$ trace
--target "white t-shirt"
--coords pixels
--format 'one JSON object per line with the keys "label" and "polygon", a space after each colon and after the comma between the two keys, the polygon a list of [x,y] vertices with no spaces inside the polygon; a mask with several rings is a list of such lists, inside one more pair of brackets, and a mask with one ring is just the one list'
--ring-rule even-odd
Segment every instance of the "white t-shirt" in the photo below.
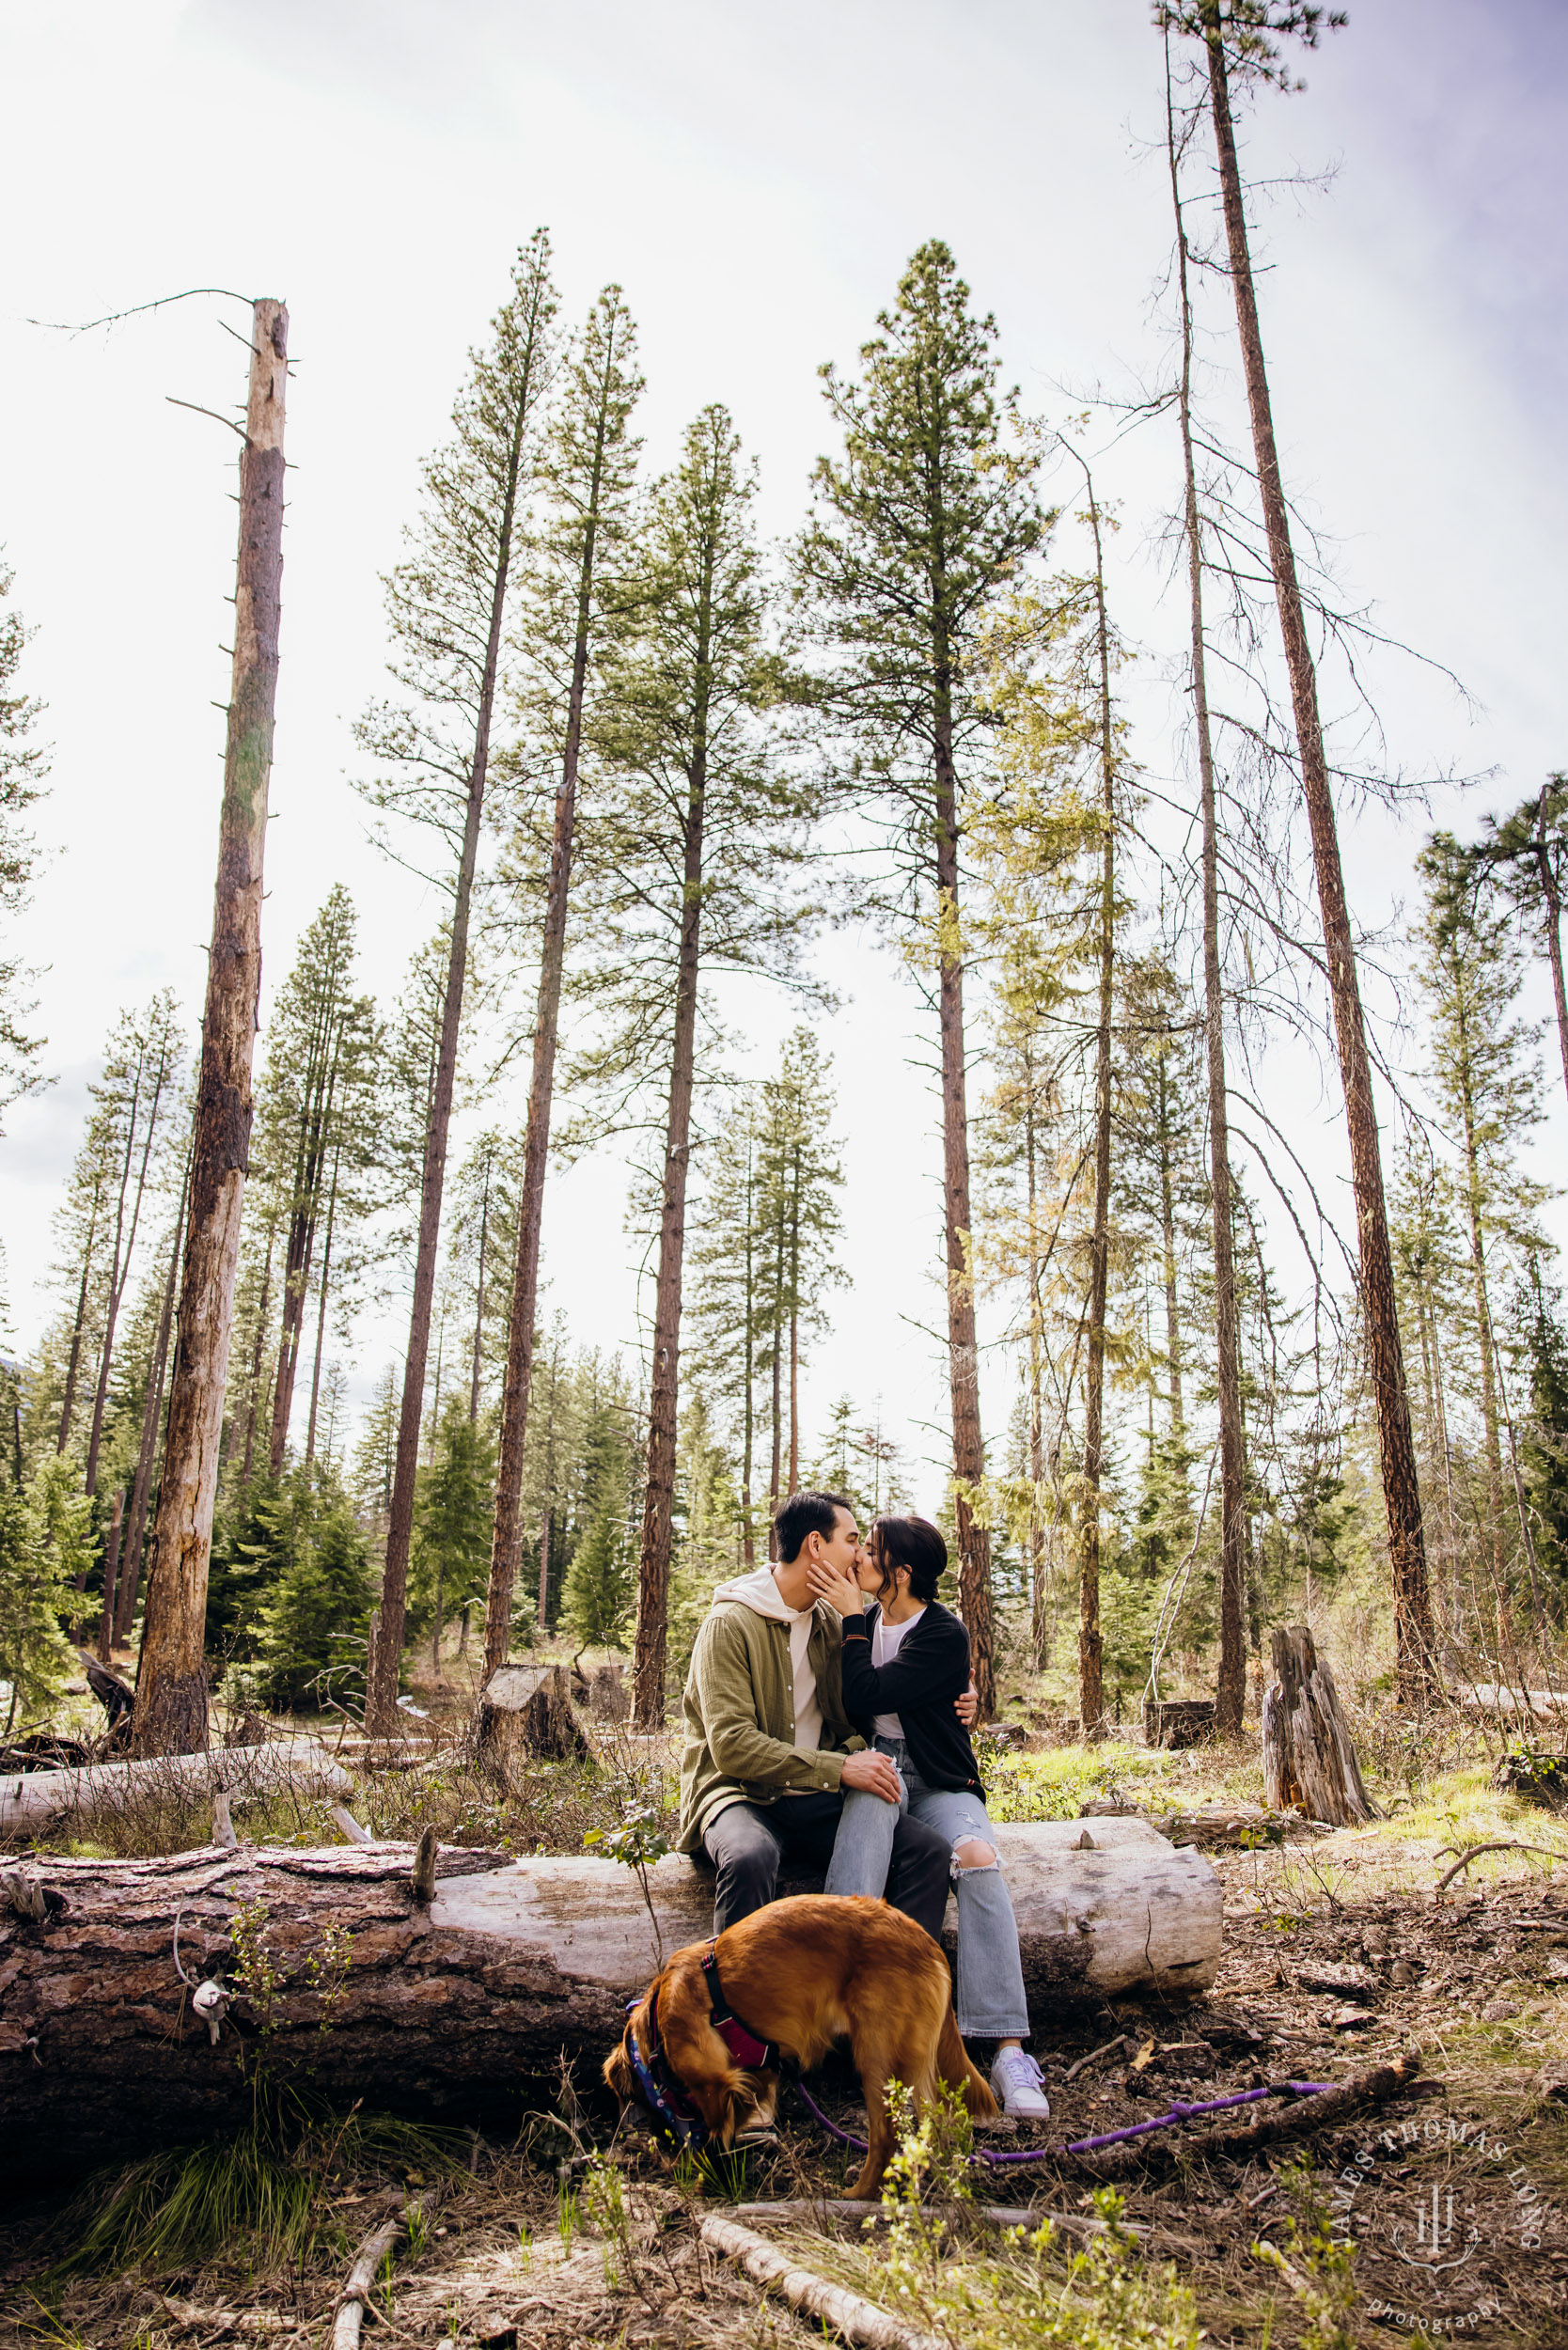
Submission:
{"label": "white t-shirt", "polygon": [[[922,1607],[917,1614],[896,1624],[890,1624],[880,1613],[871,1636],[871,1662],[878,1670],[894,1660],[904,1638],[925,1611]],[[904,1735],[901,1718],[897,1714],[879,1714],[874,1718],[874,1731],[879,1736],[902,1741]]]}

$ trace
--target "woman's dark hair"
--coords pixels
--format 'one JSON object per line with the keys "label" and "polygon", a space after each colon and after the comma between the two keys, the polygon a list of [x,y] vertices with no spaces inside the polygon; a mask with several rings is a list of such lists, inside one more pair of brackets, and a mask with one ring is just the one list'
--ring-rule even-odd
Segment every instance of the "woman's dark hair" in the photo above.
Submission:
{"label": "woman's dark hair", "polygon": [[948,1549],[940,1530],[929,1521],[913,1515],[877,1517],[870,1529],[876,1540],[883,1574],[882,1596],[891,1588],[893,1567],[909,1568],[909,1595],[922,1603],[935,1600],[937,1581],[948,1566]]}

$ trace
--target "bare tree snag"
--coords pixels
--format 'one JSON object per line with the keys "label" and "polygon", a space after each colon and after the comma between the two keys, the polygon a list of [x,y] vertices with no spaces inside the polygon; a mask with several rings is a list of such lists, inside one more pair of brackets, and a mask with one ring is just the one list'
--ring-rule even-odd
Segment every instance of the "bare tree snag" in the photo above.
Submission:
{"label": "bare tree snag", "polygon": [[1310,1631],[1305,1626],[1273,1631],[1272,1651],[1277,1681],[1263,1699],[1262,1750],[1265,1801],[1272,1810],[1297,1810],[1307,1817],[1334,1826],[1356,1825],[1384,1815],[1366,1791],[1331,1669],[1317,1653]]}
{"label": "bare tree snag", "polygon": [[[302,2076],[322,2097],[431,2111],[516,2113],[525,2082],[552,2076],[563,2052],[594,2071],[624,2026],[624,2001],[646,1986],[657,1965],[653,1929],[634,1871],[595,1857],[530,1859],[497,1868],[500,1855],[444,1848],[436,1854],[434,1901],[421,1908],[413,1895],[413,1844],[234,1850],[212,1847],[165,1859],[117,1862],[39,1856],[17,1888],[27,1912],[0,1913],[0,2102],[8,2125],[0,2149],[25,2162],[40,2130],[84,2157],[234,2123],[249,2111],[252,2090],[235,2060],[265,2024],[265,2064],[280,2082]],[[1078,1821],[1000,1826],[996,1835],[1018,1919],[1029,2009],[1043,2022],[1064,2003],[1083,2006],[1140,1986],[1170,1997],[1209,1988],[1218,1966],[1221,1891],[1212,1865],[1192,1849],[1173,1850],[1137,1820],[1093,1822],[1094,1847],[1077,1851]],[[674,1856],[649,1871],[666,1951],[708,1938],[713,1929],[713,1875]],[[223,1975],[234,1998],[215,2048],[172,1965],[175,1919],[187,1977]],[[235,1916],[243,1905],[277,1981],[262,2008],[236,1978]]]}
{"label": "bare tree snag", "polygon": [[190,1205],[153,1569],[149,1588],[133,1734],[135,1751],[144,1756],[201,1750],[208,1742],[208,1682],[203,1656],[206,1600],[242,1213],[252,1119],[252,1065],[260,978],[260,915],[280,629],[288,312],[275,299],[254,304],[246,431],[242,457],[232,690],[228,711],[217,880],[192,1155]]}
{"label": "bare tree snag", "polygon": [[1225,42],[1228,26],[1216,8],[1203,8],[1211,98],[1231,267],[1260,492],[1281,628],[1325,938],[1325,959],[1343,1089],[1359,1246],[1359,1288],[1376,1413],[1394,1602],[1399,1698],[1403,1703],[1422,1703],[1433,1688],[1434,1636],[1420,1496],[1396,1304],[1374,1097],[1313,664],[1288,523],[1254,287],[1230,95]]}
{"label": "bare tree snag", "polygon": [[1221,1480],[1220,1646],[1215,1720],[1220,1736],[1237,1736],[1242,1729],[1246,1689],[1244,1611],[1247,1535],[1245,1472],[1224,1034],[1224,1001],[1219,943],[1217,817],[1202,598],[1203,562],[1191,413],[1193,327],[1189,288],[1190,250],[1185,231],[1169,82],[1168,33],[1168,153],[1176,231],[1183,349],[1178,398],[1184,476],[1184,530],[1187,552],[1193,702],[1200,782],[1204,1012],[1209,1116],[1209,1162],[1215,1278],[1215,1366]]}

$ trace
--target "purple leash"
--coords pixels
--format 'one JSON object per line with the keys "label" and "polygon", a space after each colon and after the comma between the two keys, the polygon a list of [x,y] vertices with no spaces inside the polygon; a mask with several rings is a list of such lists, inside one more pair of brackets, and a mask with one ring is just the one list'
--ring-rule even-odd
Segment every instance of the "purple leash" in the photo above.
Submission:
{"label": "purple leash", "polygon": [[[980,2148],[967,2158],[999,2167],[1033,2163],[1064,2154],[1079,2154],[1127,2141],[1197,2116],[1217,2112],[1277,2095],[1307,2096],[1328,2090],[1335,2085],[1291,2080],[1251,2090],[1200,2104],[1177,2104],[1164,2115],[1118,2131],[1072,2142],[1065,2146],[1013,2153],[999,2153]],[[866,2142],[840,2128],[823,2112],[799,2076],[793,2085],[823,2129],[837,2142],[862,2154],[867,2151]]]}

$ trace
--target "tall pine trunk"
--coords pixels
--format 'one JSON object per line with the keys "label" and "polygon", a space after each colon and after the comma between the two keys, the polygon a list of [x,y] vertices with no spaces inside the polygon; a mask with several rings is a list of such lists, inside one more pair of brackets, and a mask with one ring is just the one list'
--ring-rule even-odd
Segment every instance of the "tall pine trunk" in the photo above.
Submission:
{"label": "tall pine trunk", "polygon": [[317,1432],[321,1377],[330,1290],[331,1261],[341,1152],[340,1147],[335,1152],[323,1237],[322,1256],[305,1459],[307,1466],[314,1461]]}
{"label": "tall pine trunk", "polygon": [[469,1405],[469,1425],[478,1423],[482,1358],[482,1342],[488,1241],[488,1214],[491,1173],[491,1161],[487,1156],[481,1205],[481,1221],[476,1294],[476,1314]]}
{"label": "tall pine trunk", "polygon": [[1548,799],[1555,777],[1543,787],[1538,807],[1534,854],[1545,914],[1545,941],[1553,985],[1555,1016],[1565,1085],[1568,1089],[1568,994],[1565,989],[1560,931],[1561,902],[1557,872],[1546,840]]}
{"label": "tall pine trunk", "polygon": [[131,1189],[131,1169],[135,1154],[142,1073],[139,1067],[127,1130],[126,1164],[121,1178],[102,1339],[86,1468],[85,1489],[90,1496],[96,1489],[98,1462],[118,1313],[128,1285],[166,1072],[161,1066],[147,1110],[147,1122],[141,1136],[141,1153],[131,1201],[130,1228],[125,1230],[126,1198]]}
{"label": "tall pine trunk", "polygon": [[748,1126],[747,1148],[746,1213],[745,1238],[744,1347],[745,1345],[742,1489],[744,1562],[748,1569],[756,1564],[753,1494],[755,1427],[754,1350],[756,1324],[755,1274],[755,1186],[753,1179],[753,1138]]}
{"label": "tall pine trunk", "polygon": [[478,696],[461,854],[454,894],[449,958],[423,1169],[416,1259],[381,1600],[368,1668],[365,1723],[368,1734],[386,1737],[394,1733],[406,1607],[406,1590],[442,1202],[467,961],[472,889],[479,839],[517,505],[523,481],[523,444],[527,416],[526,400],[518,401],[497,524],[489,625]]}
{"label": "tall pine trunk", "polygon": [[1375,1402],[1394,1603],[1398,1697],[1403,1703],[1422,1703],[1434,1684],[1433,1629],[1420,1497],[1396,1305],[1377,1123],[1353,942],[1319,711],[1316,679],[1289,532],[1256,303],[1224,53],[1224,28],[1215,10],[1206,29],[1210,91],[1231,274],[1259,483],[1286,660],[1318,890],[1345,1105],[1359,1246],[1360,1297]]}
{"label": "tall pine trunk", "polygon": [[[269,1456],[273,1475],[281,1473],[287,1447],[311,1272],[322,1175],[336,1089],[337,1057],[343,1042],[340,1021],[328,1057],[326,1038],[322,1040],[322,1060],[309,1073],[285,1261],[277,1364],[274,1388]],[[330,1032],[333,1013],[327,1012]]]}
{"label": "tall pine trunk", "polygon": [[264,298],[254,305],[245,442],[242,461],[232,690],[228,713],[216,889],[193,1144],[190,1205],[154,1561],[144,1624],[132,1741],[139,1755],[205,1750],[208,1735],[208,1681],[204,1660],[206,1597],[243,1195],[252,1121],[252,1065],[260,978],[260,914],[280,628],[288,312],[281,303]]}
{"label": "tall pine trunk", "polygon": [[68,1444],[74,1406],[75,1392],[97,1230],[98,1213],[102,1198],[102,1181],[101,1172],[96,1176],[84,1252],[78,1299],[73,1323],[56,1449],[57,1453],[64,1454]]}
{"label": "tall pine trunk", "polygon": [[1157,1073],[1163,1274],[1169,1387],[1170,1434],[1179,1446],[1184,1436],[1184,1407],[1182,1380],[1183,1353],[1178,1293],[1173,1175],[1168,1094],[1168,1072],[1162,1053]]}
{"label": "tall pine trunk", "polygon": [[959,897],[956,774],[953,761],[950,674],[939,645],[934,756],[934,875],[940,925],[950,941],[940,951],[939,999],[944,1152],[943,1157],[950,1396],[953,1436],[955,1521],[959,1552],[959,1605],[970,1638],[972,1674],[981,1719],[996,1712],[990,1534],[974,1514],[973,1496],[984,1475],[973,1274],[969,1255],[972,1227],[964,1056],[962,948],[958,942]]}
{"label": "tall pine trunk", "polygon": [[799,1488],[799,1354],[798,1332],[800,1307],[800,1266],[801,1152],[797,1141],[792,1153],[791,1223],[789,1460],[788,1491],[792,1494]]}
{"label": "tall pine trunk", "polygon": [[136,1468],[133,1488],[125,1553],[116,1601],[114,1637],[122,1646],[130,1639],[141,1575],[148,1504],[161,1418],[174,1304],[190,1179],[190,1162],[187,1158],[164,1295],[145,1396]]}
{"label": "tall pine trunk", "polygon": [[1187,556],[1192,684],[1200,785],[1205,1049],[1207,1068],[1211,1227],[1215,1271],[1216,1397],[1220,1460],[1220,1651],[1216,1693],[1216,1728],[1221,1735],[1237,1736],[1242,1727],[1246,1695],[1245,1604],[1247,1554],[1245,1463],[1233,1243],[1233,1214],[1219,935],[1217,821],[1212,728],[1207,689],[1201,526],[1196,479],[1191,408],[1192,320],[1189,286],[1189,247],[1184,226],[1170,96],[1168,78],[1168,148],[1176,233],[1182,326],[1182,358],[1178,407],[1184,460],[1184,524]]}
{"label": "tall pine trunk", "polygon": [[1102,1734],[1104,1719],[1103,1643],[1100,1610],[1101,1496],[1104,1469],[1104,1421],[1105,1332],[1108,1287],[1112,1122],[1112,1017],[1115,967],[1116,860],[1115,759],[1108,624],[1105,595],[1101,522],[1091,478],[1085,465],[1093,545],[1099,696],[1102,848],[1097,953],[1099,965],[1094,1100],[1094,1163],[1088,1311],[1084,1444],[1079,1558],[1079,1684],[1081,1736],[1090,1740]]}
{"label": "tall pine trunk", "polygon": [[[679,1349],[699,966],[706,747],[704,711],[698,702],[685,826],[682,906],[676,991],[650,1403],[650,1415],[634,1656],[633,1720],[638,1730],[662,1728],[665,1716],[665,1687],[679,1387]],[[706,645],[698,639],[698,670],[707,663]]]}
{"label": "tall pine trunk", "polygon": [[596,563],[599,553],[599,511],[609,430],[612,377],[620,354],[613,336],[606,339],[577,588],[576,620],[560,780],[555,807],[535,1026],[499,1440],[491,1561],[487,1594],[482,1679],[488,1679],[507,1659],[512,1597],[524,1538],[521,1499],[534,1352],[541,1243],[576,813],[579,767]]}
{"label": "tall pine trunk", "polygon": [[1465,978],[1460,956],[1454,955],[1454,1010],[1459,1050],[1455,1076],[1460,1098],[1465,1169],[1465,1189],[1481,1377],[1484,1446],[1486,1455],[1490,1524],[1488,1534],[1497,1590],[1504,1589],[1503,1487],[1498,1407],[1494,1364],[1495,1343],[1488,1289],[1480,1156],[1477,1136],[1468,1023],[1465,999]]}
{"label": "tall pine trunk", "polygon": [[256,1425],[261,1399],[261,1369],[266,1339],[273,1254],[275,1239],[275,1226],[269,1224],[250,1376],[241,1481],[242,1491],[248,1489],[253,1474]]}
{"label": "tall pine trunk", "polygon": [[1045,1531],[1043,1508],[1045,1465],[1043,1424],[1043,1339],[1041,1291],[1043,1270],[1038,1249],[1038,1186],[1035,1082],[1032,1044],[1025,1044],[1025,1127],[1029,1294],[1028,1376],[1028,1452],[1031,1496],[1029,1528],[1031,1653],[1036,1670],[1046,1670],[1050,1657],[1050,1622],[1045,1573]]}

